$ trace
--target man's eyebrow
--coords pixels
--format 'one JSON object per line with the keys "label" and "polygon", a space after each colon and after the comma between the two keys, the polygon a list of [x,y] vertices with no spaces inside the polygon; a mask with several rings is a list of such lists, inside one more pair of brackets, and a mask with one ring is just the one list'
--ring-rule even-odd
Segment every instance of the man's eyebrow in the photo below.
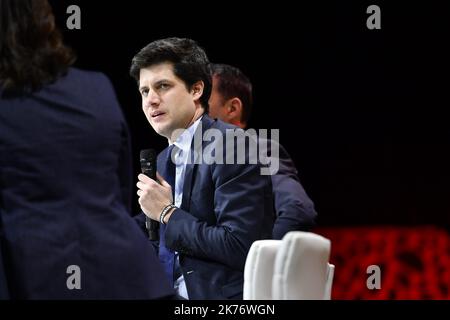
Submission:
{"label": "man's eyebrow", "polygon": [[164,78],[157,80],[153,85],[155,86],[165,82],[170,82],[170,80],[165,78]]}
{"label": "man's eyebrow", "polygon": [[[161,84],[162,83],[167,82],[171,82],[171,80],[166,78],[161,78],[163,79],[160,79],[153,83],[152,86],[156,86]],[[146,85],[141,86],[143,87],[139,86],[139,91],[142,91],[144,89],[148,89],[148,86]]]}

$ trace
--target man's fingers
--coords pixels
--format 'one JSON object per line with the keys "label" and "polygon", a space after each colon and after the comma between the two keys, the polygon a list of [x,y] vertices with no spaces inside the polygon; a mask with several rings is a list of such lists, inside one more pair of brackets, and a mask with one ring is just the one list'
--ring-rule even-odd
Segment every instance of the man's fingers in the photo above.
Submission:
{"label": "man's fingers", "polygon": [[143,190],[147,189],[147,185],[139,181],[136,185],[138,189]]}
{"label": "man's fingers", "polygon": [[154,180],[152,180],[152,179],[147,176],[143,174],[139,174],[138,176],[138,180],[144,182],[144,183],[148,183]]}
{"label": "man's fingers", "polygon": [[139,189],[144,190],[150,190],[151,188],[159,185],[156,181],[145,176],[143,176],[149,179],[144,181],[142,180],[138,181],[136,185]]}

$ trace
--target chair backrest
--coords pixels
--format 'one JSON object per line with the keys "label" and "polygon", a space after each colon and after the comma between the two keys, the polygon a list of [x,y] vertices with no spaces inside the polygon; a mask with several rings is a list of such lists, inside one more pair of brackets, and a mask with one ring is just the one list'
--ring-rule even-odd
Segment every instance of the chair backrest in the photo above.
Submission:
{"label": "chair backrest", "polygon": [[331,300],[332,287],[334,275],[335,266],[332,264],[328,264],[327,276],[326,285],[324,299],[325,300]]}
{"label": "chair backrest", "polygon": [[[279,300],[295,300],[316,299],[320,300],[324,299],[328,296],[327,289],[327,275],[329,275],[329,266],[328,262],[330,253],[331,244],[329,240],[319,235],[309,232],[294,231],[286,234],[283,239],[275,259],[274,272],[272,286],[272,299]],[[331,293],[331,282],[329,290]]]}
{"label": "chair backrest", "polygon": [[274,270],[274,264],[276,255],[281,244],[281,240],[260,240],[253,243],[250,249],[246,260],[244,274],[244,279],[243,300],[272,300],[272,278]]}
{"label": "chair backrest", "polygon": [[314,233],[296,231],[288,233],[282,240],[260,240],[253,243],[249,251],[245,265],[244,276],[244,287],[243,296],[244,300],[274,300],[297,299],[331,299],[331,295],[335,266],[328,263],[331,244],[329,240]]}

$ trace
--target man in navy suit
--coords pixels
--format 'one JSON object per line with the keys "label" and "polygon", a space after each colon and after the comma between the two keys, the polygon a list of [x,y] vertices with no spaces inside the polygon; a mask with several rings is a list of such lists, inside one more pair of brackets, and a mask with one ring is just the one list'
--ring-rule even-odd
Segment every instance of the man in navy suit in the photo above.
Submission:
{"label": "man in navy suit", "polygon": [[[158,157],[158,183],[144,175],[139,175],[138,191],[140,207],[147,216],[160,223],[159,257],[180,296],[190,299],[242,299],[244,265],[249,248],[255,240],[270,238],[274,218],[270,180],[269,176],[261,175],[261,165],[248,163],[249,154],[246,150],[244,164],[224,164],[219,161],[209,161],[205,155],[212,149],[216,150],[215,157],[228,155],[219,144],[225,141],[226,130],[234,131],[236,127],[211,119],[206,115],[211,88],[211,77],[208,58],[203,50],[191,39],[169,38],[155,41],[145,47],[133,58],[130,73],[138,82],[144,113],[154,130],[168,139],[169,145]],[[204,138],[211,133],[215,138]]]}
{"label": "man in navy suit", "polygon": [[[314,204],[305,191],[299,180],[295,166],[287,151],[280,144],[274,145],[275,141],[271,140],[271,146],[279,148],[279,169],[277,173],[271,176],[274,200],[274,205],[277,217],[274,225],[273,234],[273,239],[281,239],[287,232],[296,230],[307,231],[314,225],[317,214],[314,208]],[[241,128],[246,128],[252,109],[252,85],[249,79],[237,68],[229,65],[221,64],[212,64],[213,83],[211,96],[209,102],[209,112],[210,116],[235,125]]]}

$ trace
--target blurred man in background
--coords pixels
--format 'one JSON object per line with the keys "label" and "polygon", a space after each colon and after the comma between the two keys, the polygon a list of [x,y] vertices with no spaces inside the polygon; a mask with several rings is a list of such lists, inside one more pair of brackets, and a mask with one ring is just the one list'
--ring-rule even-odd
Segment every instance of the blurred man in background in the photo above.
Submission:
{"label": "blurred man in background", "polygon": [[[302,186],[298,177],[298,173],[292,160],[287,152],[281,145],[277,145],[279,149],[279,169],[277,173],[271,176],[275,210],[277,215],[273,231],[273,239],[281,239],[287,232],[296,230],[307,231],[315,225],[315,220],[317,215],[312,201],[308,196]],[[209,115],[213,118],[217,118],[221,120],[245,129],[252,111],[252,85],[249,79],[238,68],[224,64],[212,64],[212,92],[209,101]],[[271,142],[272,148],[276,142],[272,140]]]}

